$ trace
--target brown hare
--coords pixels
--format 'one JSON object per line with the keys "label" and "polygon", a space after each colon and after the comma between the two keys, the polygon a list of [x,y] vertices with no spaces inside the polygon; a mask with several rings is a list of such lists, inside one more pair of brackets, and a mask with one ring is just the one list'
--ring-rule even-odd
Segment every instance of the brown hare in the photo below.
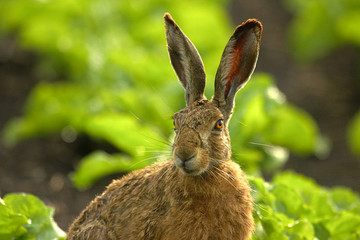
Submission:
{"label": "brown hare", "polygon": [[111,183],[102,195],[98,196],[91,202],[70,227],[67,239],[141,239],[196,240],[211,239],[215,240],[238,239],[249,239],[254,229],[254,223],[252,215],[253,205],[248,182],[239,166],[231,160],[231,151],[229,134],[227,128],[234,104],[234,99],[237,92],[249,79],[254,70],[258,58],[262,27],[259,21],[252,19],[237,27],[234,33],[225,47],[215,79],[215,95],[210,101],[204,97],[205,73],[202,61],[198,52],[192,43],[180,29],[168,13],[164,15],[169,55],[173,67],[185,91],[186,99],[186,107],[173,116],[176,135],[174,141],[172,150],[173,158],[165,162],[159,162],[140,170],[135,171]]}

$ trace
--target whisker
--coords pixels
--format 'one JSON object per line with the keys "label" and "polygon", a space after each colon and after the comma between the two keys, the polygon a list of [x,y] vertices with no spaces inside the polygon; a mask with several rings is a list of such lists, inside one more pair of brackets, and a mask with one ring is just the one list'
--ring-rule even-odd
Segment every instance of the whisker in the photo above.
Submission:
{"label": "whisker", "polygon": [[219,159],[213,158],[211,158],[209,159],[218,163],[225,163],[229,161],[230,160]]}
{"label": "whisker", "polygon": [[137,116],[133,111],[129,111],[130,114],[134,116],[133,117],[139,121],[141,120],[140,117]]}
{"label": "whisker", "polygon": [[222,173],[228,174],[227,173],[223,171],[224,170],[217,168],[219,167],[214,166],[214,169],[218,170],[219,174],[219,176],[223,178],[225,180],[232,186],[236,189],[235,190],[240,192],[240,191],[234,184],[230,182],[230,180],[226,178],[227,177],[221,174]]}
{"label": "whisker", "polygon": [[157,159],[158,161],[158,159],[166,157],[167,156],[161,155],[156,155],[158,156],[153,156],[145,158],[144,160],[148,160]]}
{"label": "whisker", "polygon": [[141,152],[148,153],[170,153],[171,155],[171,151],[165,150],[159,150],[149,151],[145,150]]}
{"label": "whisker", "polygon": [[[242,192],[226,177],[227,176],[234,180],[235,180],[234,176],[215,166],[214,165],[214,169],[218,171],[219,174],[217,175],[214,173],[210,171],[211,175],[218,181],[219,181],[217,176],[219,176],[223,178],[225,180],[236,189],[236,191]],[[258,207],[260,209],[268,213],[270,212],[266,210],[266,209],[259,204],[253,201],[254,206]],[[252,189],[250,191],[257,192],[256,190]],[[227,175],[225,176],[223,174]]]}
{"label": "whisker", "polygon": [[153,156],[155,157],[150,157],[143,159],[139,161],[137,161],[129,167],[131,167],[131,168],[135,167],[135,166],[140,164],[144,162],[149,162],[149,160],[156,159],[158,159],[158,156]]}
{"label": "whisker", "polygon": [[273,148],[277,147],[277,146],[269,144],[259,143],[253,142],[249,142],[249,144],[253,144],[254,145],[266,147],[271,148]]}
{"label": "whisker", "polygon": [[171,168],[166,168],[164,172],[159,178],[160,179],[161,179],[167,174],[170,169]]}
{"label": "whisker", "polygon": [[231,147],[225,144],[221,147],[223,148],[217,147],[219,146],[213,145],[212,148],[213,148],[218,151],[224,150],[223,149],[224,147],[226,151],[227,150],[231,149]]}
{"label": "whisker", "polygon": [[209,172],[214,178],[218,183],[220,183],[218,178],[216,174],[214,172],[210,171]]}
{"label": "whisker", "polygon": [[152,142],[147,139],[149,139],[165,145],[168,145],[166,146],[172,147],[172,144],[167,140],[163,139],[159,139],[149,136],[145,135],[141,133],[138,133],[144,137],[144,140],[150,143]]}
{"label": "whisker", "polygon": [[247,125],[241,121],[235,118],[233,118],[232,121],[234,123],[238,123],[245,127],[247,127]]}
{"label": "whisker", "polygon": [[234,180],[235,180],[235,177],[228,173],[223,170],[220,169],[222,173],[226,174],[228,177]]}
{"label": "whisker", "polygon": [[[168,108],[163,110],[166,110],[168,112],[173,112],[170,106],[169,105],[167,100],[165,100],[163,95],[161,94],[157,94],[157,95],[164,105],[165,106]],[[147,84],[148,87],[152,89],[152,92],[157,93],[161,92],[158,87],[155,87],[155,86],[151,84]]]}
{"label": "whisker", "polygon": [[270,213],[265,207],[261,206],[262,205],[255,202],[253,202],[254,206],[255,206],[267,213],[270,214]]}

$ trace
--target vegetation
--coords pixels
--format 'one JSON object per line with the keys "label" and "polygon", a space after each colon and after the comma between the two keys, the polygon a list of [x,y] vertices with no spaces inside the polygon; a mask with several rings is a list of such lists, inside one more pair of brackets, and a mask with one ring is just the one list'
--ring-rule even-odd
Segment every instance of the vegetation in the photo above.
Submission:
{"label": "vegetation", "polygon": [[250,177],[250,181],[254,190],[255,205],[255,218],[258,225],[256,231],[254,239],[301,239],[305,240],[320,239],[337,239],[335,240],[350,239],[355,240],[360,238],[360,231],[359,227],[360,221],[360,197],[348,189],[341,187],[334,188],[329,190],[319,186],[312,180],[303,176],[289,172],[284,172],[277,175],[270,184],[259,178],[254,178]]}
{"label": "vegetation", "polygon": [[8,194],[2,200],[0,197],[0,239],[35,239],[39,240],[58,239],[66,239],[66,234],[57,226],[52,217],[54,213],[54,209],[46,206],[36,197],[28,194]]}
{"label": "vegetation", "polygon": [[[334,0],[330,1],[324,0],[305,1],[291,0],[284,0],[285,5],[292,11],[295,17],[290,27],[289,36],[289,40],[291,45],[294,58],[300,61],[308,62],[308,63],[325,56],[338,49],[346,45],[352,45],[358,52],[360,48],[360,33],[359,29],[360,21],[360,2],[357,0]],[[348,125],[348,136],[350,148],[355,155],[360,156],[360,112],[358,112]],[[360,87],[360,78],[356,79]]]}
{"label": "vegetation", "polygon": [[[5,127],[4,142],[11,146],[25,139],[59,133],[65,142],[72,142],[80,135],[86,135],[97,141],[107,141],[120,151],[114,155],[100,150],[86,155],[72,176],[75,186],[81,189],[87,188],[100,178],[111,173],[129,171],[143,167],[157,160],[170,157],[169,143],[173,137],[171,115],[184,106],[184,94],[169,63],[166,50],[162,16],[165,12],[170,12],[197,47],[204,60],[210,82],[214,77],[222,51],[233,29],[227,17],[221,0],[173,1],[169,0],[147,1],[84,0],[42,1],[14,0],[0,2],[0,9],[8,9],[0,15],[0,36],[15,34],[19,46],[36,52],[40,57],[37,65],[38,77],[44,80],[33,89],[26,103],[22,118],[11,120]],[[272,77],[264,73],[257,73],[238,96],[230,127],[234,160],[240,163],[249,174],[260,176],[261,171],[276,172],[288,158],[289,151],[300,155],[315,154],[321,156],[328,152],[327,141],[322,137],[314,120],[307,113],[288,102],[276,86]],[[292,173],[283,173],[276,176],[270,184],[259,178],[250,178],[255,191],[257,229],[255,239],[358,239],[360,233],[355,231],[359,223],[360,201],[358,195],[344,188],[326,189],[322,188],[309,179]],[[0,236],[19,239],[39,238],[43,234],[50,234],[55,238],[64,238],[64,234],[56,226],[51,217],[53,210],[45,206],[33,195],[10,195],[4,196],[0,208],[0,225]],[[356,117],[351,127],[353,151],[359,153],[360,117]],[[18,206],[34,206],[42,215],[21,210]],[[305,1],[289,1],[289,6],[306,6]],[[211,82],[205,92],[213,92]],[[305,31],[299,27],[295,32]]]}
{"label": "vegetation", "polygon": [[[341,187],[326,189],[318,185],[312,180],[303,176],[289,172],[283,172],[274,177],[271,183],[266,182],[261,178],[248,176],[253,189],[253,195],[255,199],[255,209],[254,216],[257,227],[253,239],[300,239],[304,240],[325,239],[344,240],[342,239],[358,240],[360,236],[360,196],[348,189]],[[41,201],[32,195],[18,194],[8,194],[0,203],[0,239],[65,239],[65,233],[58,228],[52,217],[53,209],[45,206]]]}
{"label": "vegetation", "polygon": [[[170,1],[162,1],[157,4],[143,2],[140,9],[132,1],[113,1],[101,2],[100,7],[98,1],[83,1],[75,6],[66,1],[31,2],[22,0],[1,3],[8,11],[1,16],[1,29],[9,33],[17,31],[19,44],[42,54],[44,60],[38,65],[45,79],[51,79],[51,73],[43,73],[45,69],[52,69],[55,76],[63,76],[63,81],[53,82],[41,82],[32,92],[26,104],[23,117],[13,120],[6,126],[4,140],[9,146],[27,138],[59,133],[67,143],[75,140],[78,134],[85,134],[99,140],[107,141],[119,149],[120,154],[112,155],[97,151],[85,157],[78,170],[73,176],[75,184],[80,188],[87,187],[102,175],[121,170],[127,171],[142,167],[156,160],[167,148],[166,142],[172,137],[171,115],[184,106],[184,94],[169,63],[165,43],[162,14],[167,11],[177,13],[186,6],[189,10],[185,16],[179,15],[174,16],[199,49],[209,70],[207,74],[209,79],[213,81],[222,51],[232,31],[225,13],[220,7],[220,2],[214,1],[199,10],[200,2],[174,3]],[[287,160],[288,149],[299,154],[323,154],[327,149],[319,133],[316,124],[308,114],[286,102],[284,95],[277,89],[270,75],[262,74],[254,77],[238,97],[237,104],[231,127],[235,160],[239,161],[249,172],[257,172],[260,168],[266,170],[275,170]],[[95,170],[91,174],[82,172],[85,166]],[[197,21],[196,18],[207,19],[212,22]],[[209,84],[207,92],[212,92],[213,84]],[[210,34],[218,36],[209,42]]]}

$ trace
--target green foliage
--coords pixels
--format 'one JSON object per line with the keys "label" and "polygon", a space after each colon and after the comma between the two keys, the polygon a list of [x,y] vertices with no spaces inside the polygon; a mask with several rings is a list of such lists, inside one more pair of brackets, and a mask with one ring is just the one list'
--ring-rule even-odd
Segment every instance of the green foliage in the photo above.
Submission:
{"label": "green foliage", "polygon": [[[305,62],[310,62],[327,55],[337,48],[346,45],[352,45],[360,50],[360,1],[356,0],[284,0],[285,5],[294,13],[295,17],[290,26],[289,37],[291,47],[295,59]],[[359,112],[355,118],[351,122],[348,127],[349,144],[352,151],[355,155],[360,155],[360,127]]]}
{"label": "green foliage", "polygon": [[[7,10],[0,17],[0,29],[6,32],[18,31],[19,41],[22,46],[38,51],[46,56],[42,66],[54,68],[57,72],[65,72],[67,77],[74,81],[97,86],[105,86],[117,88],[132,85],[143,85],[147,83],[155,87],[164,82],[164,80],[173,76],[170,68],[163,64],[166,54],[162,15],[166,12],[172,12],[177,20],[183,27],[189,35],[196,35],[191,39],[201,47],[200,52],[207,52],[208,60],[207,66],[214,65],[218,61],[211,61],[222,53],[218,43],[225,42],[230,32],[229,24],[223,9],[219,8],[221,1],[207,1],[203,0],[174,2],[169,0],[149,1],[142,0],[138,1],[92,0],[68,1],[38,1],[16,0],[14,1],[1,1],[0,7]],[[218,37],[209,42],[205,33],[210,32]],[[177,12],[186,12],[186,14],[177,14]],[[199,21],[199,19],[207,19],[207,21]],[[218,51],[219,54],[214,55],[214,51]]]}
{"label": "green foliage", "polygon": [[272,78],[266,74],[256,74],[242,90],[237,96],[236,103],[229,130],[231,135],[233,154],[233,158],[243,166],[245,167],[248,172],[253,172],[260,168],[266,171],[273,171],[279,168],[287,159],[289,150],[300,155],[310,154],[314,153],[320,156],[324,154],[328,151],[326,147],[322,148],[318,146],[326,146],[325,142],[320,136],[316,124],[308,114],[292,105],[287,102],[285,97],[274,84]]}
{"label": "green foliage", "polygon": [[[360,199],[359,195],[346,188],[338,187],[331,189],[322,188],[312,180],[303,176],[289,172],[279,174],[269,183],[260,178],[248,177],[253,190],[253,196],[255,200],[255,210],[254,214],[256,225],[256,230],[253,239],[320,239],[333,239],[337,240],[348,239],[360,239],[360,233]],[[0,239],[65,239],[65,234],[52,219],[53,209],[44,205],[39,199],[29,194],[7,194],[0,202]],[[100,160],[110,156],[101,156],[102,152],[92,158]],[[112,167],[116,168],[121,159],[113,159],[115,163]],[[125,168],[131,166],[124,161]]]}
{"label": "green foliage", "polygon": [[296,59],[304,61],[312,61],[327,54],[336,48],[349,43],[360,47],[360,32],[358,28],[360,21],[359,12],[360,14],[360,2],[357,0],[307,0],[303,1],[293,0],[283,0],[288,9],[295,14],[295,18],[291,24],[289,35],[293,54]]}
{"label": "green foliage", "polygon": [[353,153],[359,156],[360,156],[360,112],[358,112],[354,118],[352,120],[349,125],[348,130],[348,135],[350,146],[351,149]]}
{"label": "green foliage", "polygon": [[[0,7],[8,10],[0,15],[0,29],[5,33],[17,32],[19,45],[42,54],[43,59],[38,68],[44,78],[51,78],[52,74],[64,76],[68,81],[51,83],[41,82],[31,93],[26,104],[23,116],[10,122],[5,129],[4,142],[11,146],[18,142],[28,138],[60,133],[64,140],[70,142],[75,140],[78,134],[86,134],[100,140],[105,140],[117,147],[124,157],[139,167],[151,162],[143,159],[154,158],[156,154],[149,154],[148,152],[162,151],[167,145],[159,146],[159,142],[166,142],[172,132],[171,115],[183,106],[183,91],[176,80],[167,55],[162,15],[167,11],[174,12],[174,16],[199,47],[199,51],[205,56],[205,63],[213,69],[222,50],[230,33],[230,27],[224,11],[219,8],[221,1],[187,1],[177,2],[166,0],[152,2],[144,1],[108,1],[86,0],[78,1],[75,5],[70,1],[38,1],[16,0],[0,2]],[[81,184],[75,174],[74,179],[78,186],[84,186],[96,180],[92,178]],[[210,41],[204,33],[216,34],[216,40]],[[94,153],[83,160],[88,161],[99,154]],[[118,155],[113,155],[110,159],[118,159]],[[177,13],[186,11],[186,16]],[[117,170],[125,171],[130,169],[125,168]],[[199,21],[199,17],[208,21]],[[98,177],[102,174],[93,174]]]}
{"label": "green foliage", "polygon": [[[23,116],[10,122],[5,129],[4,142],[11,145],[28,138],[60,133],[65,142],[73,142],[79,134],[85,134],[99,140],[106,141],[118,148],[121,153],[112,155],[97,151],[84,158],[77,172],[73,174],[74,183],[80,188],[88,187],[101,176],[118,171],[126,171],[141,167],[154,161],[161,153],[170,151],[167,143],[172,134],[171,115],[184,106],[183,89],[177,81],[169,62],[166,50],[162,16],[167,10],[171,13],[194,43],[203,57],[207,70],[208,82],[206,92],[208,96],[212,95],[213,89],[212,84],[222,51],[231,33],[230,25],[220,1],[188,1],[176,2],[168,0],[161,0],[151,3],[147,1],[115,1],[81,0],[74,5],[71,1],[37,1],[16,0],[0,2],[0,8],[8,9],[0,17],[0,30],[6,33],[16,31],[20,45],[40,53],[43,57],[39,69],[45,78],[51,78],[52,74],[64,76],[68,81],[49,83],[43,82],[37,85],[28,98]],[[256,172],[261,168],[267,171],[275,171],[287,160],[289,150],[299,154],[321,154],[327,150],[317,148],[321,140],[315,123],[308,114],[287,103],[285,98],[275,86],[270,76],[263,74],[254,77],[238,96],[237,105],[230,128],[233,140],[234,158],[244,166],[248,172]],[[91,167],[92,171],[84,171],[85,167]]]}
{"label": "green foliage", "polygon": [[97,179],[111,173],[120,172],[126,172],[145,167],[156,160],[160,154],[164,155],[160,149],[164,148],[161,142],[161,138],[156,132],[145,126],[138,124],[136,120],[128,115],[113,114],[111,115],[98,115],[85,124],[86,132],[91,136],[103,139],[113,144],[126,153],[127,154],[118,154],[110,155],[103,152],[95,152],[84,158],[77,171],[73,176],[73,180],[76,186],[80,188],[90,187]]}
{"label": "green foliage", "polygon": [[312,180],[303,176],[289,172],[285,172],[276,176],[271,183],[264,182],[261,178],[256,178],[250,177],[250,181],[253,189],[254,189],[253,196],[255,200],[255,219],[257,224],[257,228],[254,239],[320,239],[360,239],[360,233],[360,196],[348,189],[342,187],[338,187],[331,189],[326,189],[319,186]]}
{"label": "green foliage", "polygon": [[65,239],[66,235],[57,225],[52,218],[54,211],[52,208],[48,207],[35,196],[28,194],[8,194],[2,200],[0,197],[0,239],[25,239],[37,239],[41,240],[56,239]]}

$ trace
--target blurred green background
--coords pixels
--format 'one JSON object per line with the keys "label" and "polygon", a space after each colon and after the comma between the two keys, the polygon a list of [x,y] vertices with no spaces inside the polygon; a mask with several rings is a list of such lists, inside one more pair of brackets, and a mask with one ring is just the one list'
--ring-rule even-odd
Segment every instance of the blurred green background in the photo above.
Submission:
{"label": "blurred green background", "polygon": [[[360,2],[356,0],[308,0],[304,1],[288,0],[269,2],[258,0],[252,2],[219,0],[175,1],[166,0],[148,1],[81,0],[77,1],[33,0],[2,0],[0,4],[0,36],[1,126],[2,140],[0,145],[1,155],[0,189],[3,194],[16,191],[29,192],[43,198],[60,211],[54,216],[64,230],[72,219],[96,193],[114,177],[145,166],[155,161],[171,157],[172,114],[184,107],[184,90],[178,82],[167,56],[163,17],[168,11],[198,49],[205,65],[207,77],[206,97],[211,98],[213,91],[213,82],[223,49],[236,25],[250,18],[257,18],[263,23],[264,29],[258,66],[251,80],[237,96],[235,110],[229,127],[232,141],[233,159],[241,165],[249,176],[269,178],[285,169],[291,169],[309,176],[326,186],[344,185],[360,191],[360,131],[359,92]],[[278,216],[277,204],[265,198],[278,198],[287,193],[285,181],[279,176],[273,183],[283,185],[262,191],[263,208],[273,206],[274,215],[283,226],[274,227],[267,221],[264,213],[258,212],[258,219],[264,230],[258,230],[260,240],[264,231],[278,237],[285,231],[287,236],[303,231],[308,235],[296,235],[299,239],[332,236],[331,223],[316,225],[303,208],[284,213],[287,217],[298,214],[295,222]],[[334,202],[329,209],[337,204],[336,195],[310,183],[310,193],[326,196]],[[342,213],[345,207],[327,211],[329,218]],[[264,184],[259,178],[252,178],[252,182],[260,191]],[[285,179],[299,183],[296,176],[280,175]],[[349,212],[344,221],[358,222]],[[349,191],[350,199],[359,199]],[[357,205],[353,213],[360,211]],[[88,190],[81,193],[77,189]]]}

